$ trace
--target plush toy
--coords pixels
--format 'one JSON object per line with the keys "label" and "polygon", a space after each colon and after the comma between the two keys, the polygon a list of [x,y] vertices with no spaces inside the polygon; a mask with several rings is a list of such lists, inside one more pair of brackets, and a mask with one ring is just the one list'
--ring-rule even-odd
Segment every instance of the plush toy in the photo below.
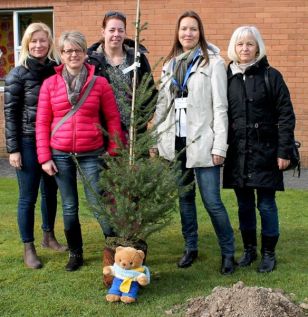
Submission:
{"label": "plush toy", "polygon": [[106,296],[106,300],[110,302],[114,302],[121,301],[125,303],[131,303],[136,301],[139,288],[140,285],[144,286],[150,283],[150,273],[147,267],[142,265],[145,255],[143,251],[130,247],[124,247],[120,246],[116,248],[115,257],[115,263],[111,266],[105,266],[103,269],[103,274],[107,276],[114,276],[112,284]]}

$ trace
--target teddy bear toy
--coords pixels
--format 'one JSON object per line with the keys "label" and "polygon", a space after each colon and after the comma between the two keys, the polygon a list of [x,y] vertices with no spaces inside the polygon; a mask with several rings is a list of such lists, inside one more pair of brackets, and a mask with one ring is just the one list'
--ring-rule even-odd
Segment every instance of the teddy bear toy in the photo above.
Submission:
{"label": "teddy bear toy", "polygon": [[105,299],[109,302],[116,302],[121,301],[125,303],[132,303],[136,301],[138,292],[140,285],[144,286],[150,283],[150,274],[149,270],[146,266],[142,265],[145,255],[143,251],[130,247],[124,247],[120,246],[116,248],[115,257],[115,263],[111,266],[105,266],[103,269],[103,274],[107,276],[114,276],[112,284]]}

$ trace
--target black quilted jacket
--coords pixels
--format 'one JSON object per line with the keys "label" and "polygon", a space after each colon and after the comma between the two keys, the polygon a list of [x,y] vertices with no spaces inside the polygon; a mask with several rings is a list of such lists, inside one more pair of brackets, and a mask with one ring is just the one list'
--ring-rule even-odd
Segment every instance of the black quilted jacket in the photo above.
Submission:
{"label": "black quilted jacket", "polygon": [[6,77],[5,81],[4,98],[5,102],[4,106],[5,124],[5,131],[7,151],[9,153],[19,152],[19,141],[21,137],[31,137],[35,138],[35,125],[38,97],[40,88],[43,80],[54,74],[54,66],[56,66],[55,62],[47,60],[44,64],[40,64],[35,58],[29,58],[27,61],[28,69],[23,66],[18,66],[11,70],[9,74]]}

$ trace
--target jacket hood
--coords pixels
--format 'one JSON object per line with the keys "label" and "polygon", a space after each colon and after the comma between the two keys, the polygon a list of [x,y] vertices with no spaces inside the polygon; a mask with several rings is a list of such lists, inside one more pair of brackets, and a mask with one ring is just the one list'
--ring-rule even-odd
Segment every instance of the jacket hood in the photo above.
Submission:
{"label": "jacket hood", "polygon": [[220,49],[218,47],[211,43],[208,43],[208,54],[211,55],[216,55],[220,53]]}
{"label": "jacket hood", "polygon": [[[253,64],[246,69],[244,73],[246,73],[244,74],[252,72],[256,69],[261,68],[266,68],[270,66],[267,59],[267,56],[265,56],[258,61]],[[233,73],[232,71],[232,67],[231,65],[235,63],[232,61],[231,61],[228,66],[228,79],[233,78],[231,77],[238,75],[236,74],[241,73],[240,71]]]}

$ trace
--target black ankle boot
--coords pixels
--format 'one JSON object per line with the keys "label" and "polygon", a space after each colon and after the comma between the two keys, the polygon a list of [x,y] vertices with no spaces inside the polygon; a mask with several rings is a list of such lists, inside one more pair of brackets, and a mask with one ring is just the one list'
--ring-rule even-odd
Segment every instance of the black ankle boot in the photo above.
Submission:
{"label": "black ankle boot", "polygon": [[244,249],[244,253],[240,259],[238,263],[238,264],[240,267],[244,267],[248,266],[257,259],[257,257],[256,246],[250,245],[246,245],[248,246]]}
{"label": "black ankle boot", "polygon": [[194,261],[198,256],[198,251],[196,250],[192,251],[186,250],[177,265],[178,265],[179,268],[186,268],[190,266],[191,266]]}
{"label": "black ankle boot", "polygon": [[244,253],[240,259],[238,264],[241,267],[249,266],[252,262],[256,260],[257,256],[256,248],[257,244],[256,231],[255,229],[251,230],[241,230],[241,234],[243,242],[244,248]]}
{"label": "black ankle boot", "polygon": [[236,265],[237,265],[236,261],[234,260],[234,256],[222,256],[221,273],[221,274],[226,275],[230,275],[234,273]]}
{"label": "black ankle boot", "polygon": [[267,273],[271,272],[275,269],[276,265],[275,248],[278,241],[279,236],[266,236],[262,235],[262,244],[261,253],[262,255],[261,262],[257,270],[257,272],[262,273]]}
{"label": "black ankle boot", "polygon": [[276,263],[275,252],[270,252],[272,251],[265,250],[262,256],[260,264],[258,268],[258,272],[261,273],[266,273],[271,272],[275,269],[276,265]]}
{"label": "black ankle boot", "polygon": [[83,264],[83,257],[82,253],[72,253],[70,252],[69,256],[69,260],[65,267],[66,271],[75,271],[79,269]]}

